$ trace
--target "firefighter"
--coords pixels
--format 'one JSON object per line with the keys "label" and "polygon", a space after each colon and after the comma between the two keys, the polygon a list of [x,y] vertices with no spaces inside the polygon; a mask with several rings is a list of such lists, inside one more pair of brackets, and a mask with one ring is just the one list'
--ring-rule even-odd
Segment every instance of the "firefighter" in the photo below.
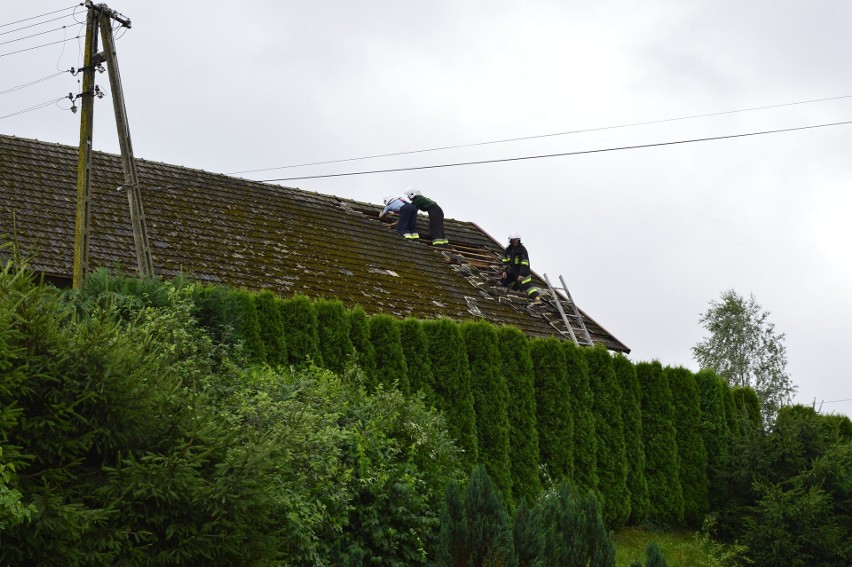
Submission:
{"label": "firefighter", "polygon": [[381,219],[389,212],[396,212],[399,216],[398,221],[391,226],[395,226],[398,233],[407,239],[419,239],[416,226],[417,220],[417,208],[406,200],[401,197],[397,197],[392,195],[386,195],[383,200],[385,206],[382,212],[379,213],[378,218]]}
{"label": "firefighter", "polygon": [[406,190],[406,196],[417,209],[424,211],[429,215],[429,229],[432,240],[432,245],[438,247],[448,247],[448,241],[445,237],[444,232],[444,213],[440,206],[434,201],[425,197],[415,187],[411,187]]}
{"label": "firefighter", "polygon": [[509,244],[505,250],[502,259],[502,271],[501,284],[507,288],[526,292],[531,301],[531,305],[538,305],[542,303],[540,291],[531,285],[531,272],[528,253],[526,249],[521,243],[521,237],[519,233],[511,233],[508,238]]}

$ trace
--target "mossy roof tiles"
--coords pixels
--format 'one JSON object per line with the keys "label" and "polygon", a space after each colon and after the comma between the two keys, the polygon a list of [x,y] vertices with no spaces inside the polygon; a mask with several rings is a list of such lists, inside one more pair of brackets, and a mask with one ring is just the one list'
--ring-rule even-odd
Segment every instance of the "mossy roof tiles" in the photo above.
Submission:
{"label": "mossy roof tiles", "polygon": [[[464,264],[466,256],[474,266],[487,267],[489,256],[495,265],[502,246],[473,223],[445,220],[446,237],[459,248],[445,253],[424,244],[403,239],[376,218],[380,206],[301,190],[265,184],[187,168],[137,159],[137,168],[155,272],[168,278],[183,273],[194,279],[257,290],[265,288],[284,296],[300,293],[313,297],[337,298],[349,306],[360,305],[369,313],[385,312],[400,317],[473,319],[475,310],[492,323],[515,325],[531,336],[561,336],[542,314],[523,308],[524,301],[499,300],[480,284],[494,275]],[[0,135],[0,234],[14,238],[22,250],[29,253],[33,268],[53,278],[70,280],[73,266],[78,148]],[[136,261],[126,193],[119,189],[124,179],[120,156],[94,152],[90,212],[90,256],[92,265],[135,270]],[[628,352],[627,347],[583,313],[591,337],[612,350]],[[471,273],[479,273],[477,285],[471,278]]]}

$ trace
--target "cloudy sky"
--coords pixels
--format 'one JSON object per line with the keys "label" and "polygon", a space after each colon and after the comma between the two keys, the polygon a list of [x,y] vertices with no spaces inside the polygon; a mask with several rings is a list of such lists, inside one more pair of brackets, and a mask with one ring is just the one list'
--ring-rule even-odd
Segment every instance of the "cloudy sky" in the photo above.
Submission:
{"label": "cloudy sky", "polygon": [[[690,349],[706,335],[698,318],[727,289],[754,296],[786,339],[788,370],[798,388],[796,401],[852,416],[849,343],[852,338],[852,222],[852,125],[838,124],[852,120],[851,3],[847,0],[545,1],[264,1],[110,0],[109,6],[132,19],[131,30],[116,30],[118,55],[136,157],[262,180],[441,165],[488,160],[512,160],[497,163],[282,181],[284,185],[376,203],[385,195],[413,185],[440,203],[448,217],[475,222],[502,242],[509,232],[520,231],[538,274],[563,275],[578,305],[632,349],[631,359],[697,368]],[[80,88],[76,77],[60,71],[81,66],[84,9],[60,0],[3,2],[0,26],[0,133],[77,145],[80,118],[61,97]],[[96,102],[94,143],[97,150],[119,152],[109,97]],[[575,154],[534,159],[511,159],[552,154]],[[108,91],[106,74],[97,81]]]}

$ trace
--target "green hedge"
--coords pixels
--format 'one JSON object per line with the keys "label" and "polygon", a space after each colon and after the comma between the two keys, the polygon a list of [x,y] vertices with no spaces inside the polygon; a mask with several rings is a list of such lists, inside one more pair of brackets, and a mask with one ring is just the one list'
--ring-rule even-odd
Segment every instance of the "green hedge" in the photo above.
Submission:
{"label": "green hedge", "polygon": [[679,462],[672,395],[662,367],[658,361],[636,363],[637,376],[640,384],[644,445],[646,461],[645,475],[648,483],[651,506],[649,516],[650,521],[666,526],[677,527],[683,526],[684,506],[682,488],[680,482]]}
{"label": "green hedge", "polygon": [[464,343],[456,323],[448,319],[424,321],[423,328],[428,340],[428,350],[433,376],[434,405],[444,412],[448,424],[448,428],[464,452],[463,460],[468,467],[472,468],[478,461],[478,439],[470,372],[467,361]]}
{"label": "green hedge", "polygon": [[281,316],[286,335],[285,340],[287,346],[288,364],[298,367],[302,367],[312,362],[321,368],[324,364],[319,348],[319,334],[316,307],[313,301],[302,295],[296,295],[284,300],[280,304]]}
{"label": "green hedge", "polygon": [[281,315],[280,304],[281,300],[270,291],[264,290],[253,296],[260,327],[260,337],[263,343],[266,356],[266,362],[273,366],[279,366],[287,363],[287,353],[284,327]]}
{"label": "green hedge", "polygon": [[589,370],[587,362],[581,348],[572,342],[566,341],[562,343],[566,360],[570,385],[571,407],[574,428],[573,432],[574,438],[573,448],[574,454],[574,481],[580,491],[596,490],[598,486],[597,456],[598,444],[595,433],[595,420],[592,408],[591,390],[589,384]]}
{"label": "green hedge", "polygon": [[684,503],[684,521],[690,529],[699,529],[709,509],[707,466],[707,456],[703,440],[701,422],[702,418],[700,401],[697,385],[691,371],[681,367],[666,367],[665,372],[672,393],[679,461],[679,475]]}
{"label": "green hedge", "polygon": [[421,321],[413,318],[407,318],[402,320],[399,327],[401,340],[408,373],[409,388],[412,393],[421,392],[426,400],[435,401],[435,396],[432,386],[434,380],[431,367],[431,362],[429,354],[428,339],[423,328]]}
{"label": "green hedge", "polygon": [[410,395],[409,372],[403,350],[399,321],[390,315],[379,314],[369,317],[370,341],[374,348],[376,369],[379,382],[388,387],[396,387],[405,395]]}
{"label": "green hedge", "polygon": [[713,371],[705,369],[698,372],[695,377],[700,399],[701,409],[701,430],[707,456],[708,496],[708,503],[711,510],[719,510],[729,497],[728,482],[725,476],[725,470],[728,464],[731,437],[725,414],[725,399],[728,388],[727,383]]}
{"label": "green hedge", "polygon": [[569,385],[564,355],[559,340],[554,338],[531,339],[530,349],[535,375],[536,404],[539,447],[541,462],[546,472],[554,482],[573,478],[573,451],[574,437]]}
{"label": "green hedge", "polygon": [[598,492],[600,496],[603,515],[606,525],[611,528],[624,527],[630,515],[630,497],[627,485],[628,468],[622,416],[621,388],[615,370],[612,357],[603,345],[583,349],[589,368],[589,380],[595,425],[595,434],[599,448],[597,452]]}
{"label": "green hedge", "polygon": [[368,318],[365,311],[361,307],[356,307],[347,311],[350,333],[350,339],[355,351],[356,363],[363,372],[365,378],[368,391],[373,391],[379,384],[376,369],[375,351],[370,339],[370,334]]}
{"label": "green hedge", "polygon": [[536,397],[534,370],[529,341],[523,333],[515,327],[505,326],[498,328],[497,332],[503,372],[509,393],[508,406],[510,461],[512,476],[512,495],[515,503],[533,503],[541,493],[542,488],[538,471],[540,459],[536,411]]}
{"label": "green hedge", "polygon": [[325,368],[337,373],[342,372],[350,359],[354,354],[354,348],[350,339],[349,320],[342,302],[335,300],[320,299],[315,301],[315,307],[317,319],[318,346]]}
{"label": "green hedge", "polygon": [[510,467],[508,405],[508,390],[503,373],[497,335],[493,326],[484,322],[464,322],[459,327],[464,343],[470,372],[474,406],[477,426],[477,438],[480,464],[503,497],[507,505],[512,506],[512,476]]}
{"label": "green hedge", "polygon": [[628,473],[627,480],[630,497],[630,514],[628,522],[632,525],[641,525],[647,520],[650,508],[648,485],[645,475],[645,458],[639,384],[635,367],[624,355],[617,354],[614,359],[614,367],[622,392],[622,415]]}

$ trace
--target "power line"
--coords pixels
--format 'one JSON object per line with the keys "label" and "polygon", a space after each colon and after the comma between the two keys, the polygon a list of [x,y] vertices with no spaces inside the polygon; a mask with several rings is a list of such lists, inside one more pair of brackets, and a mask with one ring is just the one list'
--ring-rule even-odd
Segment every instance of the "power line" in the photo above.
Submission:
{"label": "power line", "polygon": [[39,45],[32,47],[16,51],[4,53],[0,54],[0,57],[3,57],[29,51],[43,47],[64,43],[78,39],[82,36],[78,35],[73,37],[58,41]]}
{"label": "power line", "polygon": [[379,154],[357,157],[296,164],[275,167],[229,172],[227,175],[268,171],[318,165],[322,165],[388,157],[481,146],[520,141],[525,141],[574,134],[585,133],[679,121],[769,109],[852,98],[851,94],[842,96],[822,98],[774,105],[769,105],[679,117],[606,126],[544,134],[510,138],[474,143],[443,146],[416,150]]}
{"label": "power line", "polygon": [[0,42],[0,45],[4,45],[31,38],[57,31],[66,29],[67,26],[63,26],[49,30],[17,38],[3,42]]}
{"label": "power line", "polygon": [[690,143],[724,140],[769,134],[806,130],[832,126],[849,125],[852,121],[840,122],[764,131],[675,141],[616,147],[570,152],[566,152],[507,158],[420,166],[330,174],[259,180],[261,182],[269,182],[314,179],[360,175],[422,170],[472,165],[480,165],[527,160],[580,155],[616,151],[668,146]]}
{"label": "power line", "polygon": [[81,3],[79,4],[75,4],[66,8],[61,9],[45,13],[40,15],[34,16],[11,22],[4,24],[0,24],[0,28],[35,19],[76,8],[85,4]]}
{"label": "power line", "polygon": [[848,402],[852,401],[852,398],[848,398],[850,399],[830,400],[826,401],[824,400],[819,403],[823,404],[834,403]]}
{"label": "power line", "polygon": [[73,17],[73,13],[67,15],[56,18],[51,19],[21,27],[10,30],[4,32],[0,32],[0,35],[7,35],[19,31],[46,24],[55,21],[61,20],[69,17]]}
{"label": "power line", "polygon": [[0,119],[4,119],[40,109],[59,102],[69,97],[63,97],[53,100],[49,100],[39,104],[16,112],[8,115],[0,116]]}
{"label": "power line", "polygon": [[39,79],[26,83],[15,86],[2,91],[0,91],[0,95],[6,94],[37,84],[66,73],[71,71],[60,71],[58,72]]}

